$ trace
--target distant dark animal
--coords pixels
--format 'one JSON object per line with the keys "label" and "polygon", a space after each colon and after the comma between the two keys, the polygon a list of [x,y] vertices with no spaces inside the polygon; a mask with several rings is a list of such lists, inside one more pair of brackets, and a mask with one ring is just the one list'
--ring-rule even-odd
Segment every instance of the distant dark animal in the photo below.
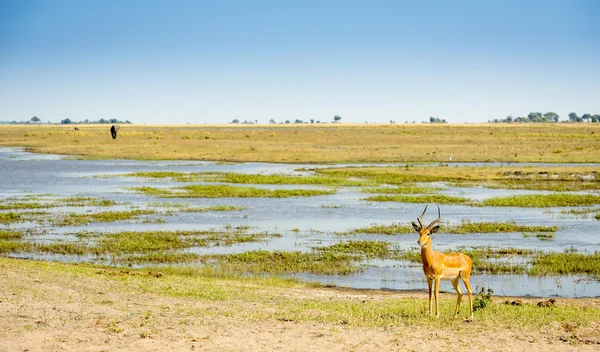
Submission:
{"label": "distant dark animal", "polygon": [[79,128],[77,127],[75,127],[74,130],[79,131]]}
{"label": "distant dark animal", "polygon": [[512,305],[518,306],[522,306],[523,304],[523,302],[522,301],[517,299],[517,300],[512,301],[511,304]]}
{"label": "distant dark animal", "polygon": [[113,140],[117,138],[117,133],[120,128],[120,126],[118,125],[112,125],[110,129]]}
{"label": "distant dark animal", "polygon": [[538,307],[552,307],[556,306],[554,304],[556,301],[553,299],[549,299],[548,301],[542,301],[537,303]]}

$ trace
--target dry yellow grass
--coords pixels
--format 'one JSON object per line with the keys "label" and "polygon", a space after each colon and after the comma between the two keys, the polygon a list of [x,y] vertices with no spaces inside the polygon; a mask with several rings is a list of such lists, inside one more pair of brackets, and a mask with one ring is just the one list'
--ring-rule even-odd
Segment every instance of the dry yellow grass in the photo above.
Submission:
{"label": "dry yellow grass", "polygon": [[78,155],[95,158],[160,159],[180,160],[253,161],[289,163],[380,162],[447,162],[451,153],[454,161],[541,162],[600,162],[600,124],[521,124],[507,125],[501,124],[423,125],[353,125],[339,124],[303,125],[123,125],[116,140],[111,139],[109,131],[110,125],[79,125],[80,131],[74,131],[75,125],[56,125],[46,126],[24,125],[6,125],[0,132],[0,145],[13,146],[24,146],[33,152]]}

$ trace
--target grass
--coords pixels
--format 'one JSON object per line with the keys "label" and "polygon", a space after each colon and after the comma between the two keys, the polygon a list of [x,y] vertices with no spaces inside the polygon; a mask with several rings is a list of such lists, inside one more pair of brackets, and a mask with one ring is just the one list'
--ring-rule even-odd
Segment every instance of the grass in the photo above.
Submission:
{"label": "grass", "polygon": [[220,205],[204,207],[197,207],[186,205],[182,206],[176,207],[176,210],[180,212],[205,212],[238,211],[246,210],[248,207],[238,206]]}
{"label": "grass", "polygon": [[537,275],[560,274],[564,275],[575,274],[586,274],[600,276],[600,253],[596,252],[592,254],[574,253],[565,252],[563,253],[541,253],[535,256],[532,262],[532,268],[528,271],[532,275]]}
{"label": "grass", "polygon": [[54,226],[76,226],[85,225],[91,223],[104,223],[129,220],[138,219],[143,215],[150,215],[158,213],[154,210],[149,209],[145,210],[135,209],[134,210],[118,211],[110,211],[86,214],[76,213],[68,213],[61,216],[53,217],[49,219],[50,224]]}
{"label": "grass", "polygon": [[357,241],[349,240],[351,241],[340,242],[327,247],[317,247],[318,252],[325,253],[357,254],[358,254],[368,259],[377,258],[385,259],[386,258],[390,258],[394,251],[390,247],[390,243],[382,241],[373,241],[369,240],[361,241]]}
{"label": "grass", "polygon": [[258,274],[306,273],[336,275],[345,275],[355,273],[361,270],[360,266],[356,265],[357,257],[349,254],[329,252],[317,253],[312,252],[308,253],[297,251],[290,252],[284,251],[278,251],[270,252],[262,250],[257,250],[238,254],[218,255],[207,255],[202,258],[205,264],[217,268],[221,271],[228,273],[234,273],[241,274],[245,273]]}
{"label": "grass", "polygon": [[415,196],[411,195],[395,195],[391,196],[385,195],[378,195],[364,198],[365,201],[386,202],[416,203],[426,203],[449,204],[460,204],[469,205],[474,202],[468,198],[451,196],[439,195],[419,195]]}
{"label": "grass", "polygon": [[61,207],[82,207],[86,206],[107,207],[116,205],[116,201],[101,199],[90,197],[70,197],[60,198],[36,196],[35,197],[7,198],[7,199],[0,200],[0,210],[18,210],[43,209]]}
{"label": "grass", "polygon": [[[466,220],[462,220],[459,224],[441,223],[441,232],[451,234],[491,233],[533,232],[554,232],[558,230],[557,226],[522,225],[514,222],[473,222]],[[414,233],[415,231],[411,225],[407,225],[396,223],[389,225],[373,225],[368,227],[352,229],[348,231],[335,233],[339,235],[368,234],[379,234],[392,235]]]}
{"label": "grass", "polygon": [[578,206],[587,206],[600,204],[600,196],[588,194],[560,194],[535,195],[519,195],[507,197],[499,197],[487,199],[484,200],[481,205],[486,206],[522,207],[555,207]]}
{"label": "grass", "polygon": [[110,257],[112,262],[119,263],[123,262],[136,263],[158,262],[167,263],[181,261],[185,258],[190,259],[198,257],[178,251],[194,247],[227,246],[240,243],[257,242],[281,236],[280,234],[263,232],[250,233],[247,228],[232,228],[220,230],[171,231],[149,231],[145,232],[127,231],[111,233],[85,232],[75,233],[79,241],[56,241],[39,243],[33,238],[24,241],[24,232],[5,230],[0,231],[0,253],[46,253],[76,255],[88,255],[97,259],[106,255]]}
{"label": "grass", "polygon": [[507,207],[555,207],[578,206],[588,206],[600,204],[600,196],[591,194],[576,194],[555,193],[551,194],[542,194],[520,195],[489,198],[482,201],[474,201],[468,198],[442,195],[438,194],[424,195],[395,195],[391,196],[387,195],[381,195],[364,198],[365,201],[388,202],[416,203],[458,204],[474,206]]}
{"label": "grass", "polygon": [[22,221],[23,217],[22,215],[14,212],[0,212],[0,224],[7,225],[20,222]]}
{"label": "grass", "polygon": [[418,186],[414,184],[403,184],[395,187],[383,187],[363,188],[361,192],[368,193],[393,194],[430,194],[441,189],[437,187],[423,186]]}
{"label": "grass", "polygon": [[430,182],[445,182],[460,187],[467,187],[482,186],[490,188],[501,188],[561,191],[571,191],[596,190],[600,189],[600,182],[596,168],[588,166],[554,167],[475,166],[464,166],[440,167],[407,165],[402,167],[342,167],[322,168],[314,169],[316,173],[329,176],[356,178],[373,181],[379,184],[398,185],[402,187],[407,184]]}
{"label": "grass", "polygon": [[6,229],[0,229],[0,240],[10,240],[21,239],[25,235],[25,231]]}
{"label": "grass", "polygon": [[367,180],[355,180],[342,177],[327,176],[323,175],[305,176],[296,176],[276,174],[274,175],[252,174],[232,173],[221,173],[217,172],[207,173],[160,172],[137,172],[118,176],[139,177],[158,179],[167,179],[179,182],[218,182],[238,184],[263,184],[308,185],[337,186],[350,186],[357,187],[374,185],[374,182]]}
{"label": "grass", "polygon": [[[600,310],[594,306],[583,306],[578,302],[566,300],[550,311],[531,304],[515,306],[492,303],[483,309],[475,310],[475,323],[466,325],[461,320],[451,319],[456,298],[441,296],[440,307],[442,314],[439,320],[427,317],[427,299],[424,295],[420,298],[402,296],[374,291],[348,290],[336,288],[327,288],[277,277],[217,276],[208,268],[189,268],[175,267],[161,268],[159,278],[147,269],[114,269],[96,266],[28,261],[0,258],[0,267],[9,272],[18,272],[23,279],[14,283],[13,291],[31,289],[30,282],[43,283],[60,277],[60,283],[69,291],[78,284],[90,288],[89,292],[110,290],[116,296],[122,292],[137,296],[148,295],[149,299],[165,297],[173,297],[183,301],[183,306],[193,306],[193,302],[203,301],[209,304],[209,308],[196,310],[185,309],[177,312],[178,317],[194,319],[219,315],[249,323],[264,321],[274,322],[283,320],[292,323],[329,324],[320,326],[324,329],[335,329],[343,324],[345,329],[354,327],[371,328],[423,327],[428,330],[451,329],[458,332],[468,331],[478,334],[501,329],[507,329],[514,332],[551,329],[553,334],[564,335],[565,331],[555,331],[555,326],[570,324],[583,328],[600,321]],[[566,332],[566,336],[578,336],[580,329],[573,332]],[[44,302],[43,291],[36,300]],[[461,313],[463,317],[467,309],[463,303]]]}
{"label": "grass", "polygon": [[249,187],[243,187],[224,185],[191,185],[168,189],[148,187],[131,187],[129,189],[141,194],[164,198],[254,198],[258,197],[269,198],[308,197],[311,196],[330,195],[336,192],[332,190],[316,190],[294,189],[283,189],[273,190]]}
{"label": "grass", "polygon": [[575,209],[561,210],[560,213],[563,214],[571,215],[580,216],[584,217],[590,214],[598,213],[600,216],[600,208],[588,208],[584,209]]}
{"label": "grass", "polygon": [[[87,125],[75,131],[69,126],[52,125],[48,126],[6,126],[0,133],[0,145],[23,146],[35,152],[85,156],[90,158],[156,160],[257,161],[291,163],[302,163],[413,162],[446,162],[452,152],[454,161],[537,162],[600,162],[598,142],[600,138],[600,126],[593,124],[519,124],[507,125],[485,124],[405,124],[383,125],[311,124],[307,125],[200,125],[170,126],[132,125],[122,126],[117,139],[112,141],[106,125]],[[550,152],[561,149],[561,153]]]}
{"label": "grass", "polygon": [[541,240],[547,240],[545,241],[552,240],[554,237],[554,233],[543,233],[540,232],[536,233],[532,233],[534,234],[529,233],[525,233],[523,234],[525,238],[530,237],[535,237]]}

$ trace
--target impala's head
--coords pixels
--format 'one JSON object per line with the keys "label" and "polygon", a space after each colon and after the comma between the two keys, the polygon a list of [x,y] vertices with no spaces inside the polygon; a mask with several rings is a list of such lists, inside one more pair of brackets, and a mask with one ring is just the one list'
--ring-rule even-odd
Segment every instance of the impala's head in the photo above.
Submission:
{"label": "impala's head", "polygon": [[427,226],[423,226],[421,220],[424,215],[426,211],[428,206],[426,206],[422,214],[417,218],[418,224],[413,222],[412,224],[415,230],[420,234],[418,244],[423,247],[429,245],[431,241],[430,235],[438,231],[439,226],[433,226],[441,220],[441,217],[439,205],[438,206],[438,218],[431,223]]}

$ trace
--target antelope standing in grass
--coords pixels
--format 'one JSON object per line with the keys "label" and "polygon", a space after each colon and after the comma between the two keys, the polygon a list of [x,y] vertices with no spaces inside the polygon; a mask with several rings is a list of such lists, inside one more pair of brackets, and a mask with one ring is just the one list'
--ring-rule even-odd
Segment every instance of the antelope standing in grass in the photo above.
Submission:
{"label": "antelope standing in grass", "polygon": [[463,293],[460,284],[460,280],[462,280],[468,292],[470,304],[470,320],[473,320],[473,304],[472,291],[469,279],[472,267],[472,261],[470,257],[462,253],[452,253],[446,254],[436,251],[431,248],[431,234],[438,232],[439,226],[433,226],[441,220],[441,215],[439,205],[438,206],[438,218],[427,226],[423,226],[421,220],[427,209],[428,205],[420,216],[417,218],[418,224],[412,223],[413,227],[420,235],[418,243],[421,247],[421,257],[423,265],[423,270],[428,282],[429,292],[429,314],[433,316],[432,307],[432,293],[435,298],[436,312],[435,317],[439,319],[439,308],[438,299],[440,280],[450,280],[458,295],[454,317],[457,318]]}

